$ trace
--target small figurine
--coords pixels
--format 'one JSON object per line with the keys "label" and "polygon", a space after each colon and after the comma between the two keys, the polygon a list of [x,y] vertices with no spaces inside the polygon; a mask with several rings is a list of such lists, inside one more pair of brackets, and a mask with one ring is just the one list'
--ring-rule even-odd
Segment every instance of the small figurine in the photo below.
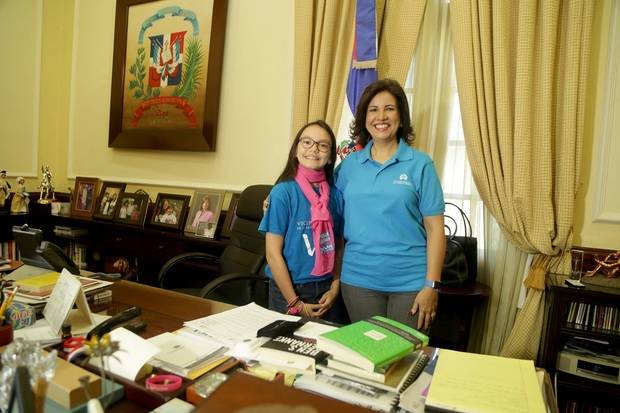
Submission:
{"label": "small figurine", "polygon": [[42,177],[40,187],[39,186],[40,191],[40,195],[38,203],[45,204],[51,203],[54,200],[55,196],[54,192],[54,188],[52,184],[52,175],[49,169],[49,166],[42,167],[41,169],[42,173]]}
{"label": "small figurine", "polygon": [[12,199],[10,211],[13,213],[27,213],[28,211],[29,195],[26,191],[25,184],[25,178],[19,176],[16,181],[17,181],[17,187],[14,195]]}
{"label": "small figurine", "polygon": [[10,185],[6,180],[6,170],[2,170],[1,172],[0,170],[0,208],[3,208],[5,206],[6,198],[7,200],[10,194],[10,190],[11,186]]}

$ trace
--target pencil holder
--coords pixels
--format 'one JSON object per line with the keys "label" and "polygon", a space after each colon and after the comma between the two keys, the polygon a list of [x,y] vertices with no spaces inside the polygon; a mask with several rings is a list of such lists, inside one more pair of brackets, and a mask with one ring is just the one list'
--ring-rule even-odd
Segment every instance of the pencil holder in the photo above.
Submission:
{"label": "pencil holder", "polygon": [[8,323],[1,326],[0,327],[0,346],[4,346],[12,342],[13,338],[13,329],[12,324]]}

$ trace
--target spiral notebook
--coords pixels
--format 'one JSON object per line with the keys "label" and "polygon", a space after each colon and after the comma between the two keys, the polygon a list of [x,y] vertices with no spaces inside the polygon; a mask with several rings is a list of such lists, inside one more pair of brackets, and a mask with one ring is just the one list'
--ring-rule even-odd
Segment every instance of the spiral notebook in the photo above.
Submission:
{"label": "spiral notebook", "polygon": [[427,363],[429,358],[420,349],[396,362],[385,372],[383,382],[371,378],[373,377],[359,372],[354,367],[342,366],[342,363],[334,364],[328,362],[327,366],[323,365],[317,365],[317,369],[329,376],[336,376],[381,388],[396,393],[400,393],[406,389],[418,376]]}
{"label": "spiral notebook", "polygon": [[[399,403],[399,395],[415,381],[424,368],[430,358],[419,350],[407,357],[410,361],[405,368],[406,374],[394,385],[390,379],[384,384],[358,377],[323,366],[316,366],[320,373],[313,377],[305,375],[295,380],[294,387],[317,393],[350,403],[377,410],[388,412]],[[405,366],[405,362],[400,365]]]}

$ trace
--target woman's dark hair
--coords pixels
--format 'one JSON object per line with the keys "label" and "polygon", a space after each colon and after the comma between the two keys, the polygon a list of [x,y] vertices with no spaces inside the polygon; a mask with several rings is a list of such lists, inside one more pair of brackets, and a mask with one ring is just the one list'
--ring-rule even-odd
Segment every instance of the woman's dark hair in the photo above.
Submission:
{"label": "woman's dark hair", "polygon": [[351,138],[364,148],[372,137],[365,126],[368,107],[372,99],[379,93],[386,91],[395,97],[399,113],[401,124],[397,131],[397,139],[404,139],[410,146],[413,142],[415,137],[413,131],[411,123],[408,102],[404,91],[401,85],[396,81],[392,79],[380,79],[367,86],[360,98],[355,115],[355,119],[351,122],[349,133]]}
{"label": "woman's dark hair", "polygon": [[294,139],[290,149],[288,159],[284,169],[276,181],[278,183],[294,179],[296,175],[299,162],[296,155],[297,153],[297,146],[304,130],[309,127],[315,125],[320,127],[326,131],[330,138],[330,142],[331,148],[329,157],[329,161],[324,167],[327,182],[331,184],[333,183],[333,172],[337,154],[336,141],[334,133],[329,125],[322,120],[317,120],[306,124],[300,128]]}

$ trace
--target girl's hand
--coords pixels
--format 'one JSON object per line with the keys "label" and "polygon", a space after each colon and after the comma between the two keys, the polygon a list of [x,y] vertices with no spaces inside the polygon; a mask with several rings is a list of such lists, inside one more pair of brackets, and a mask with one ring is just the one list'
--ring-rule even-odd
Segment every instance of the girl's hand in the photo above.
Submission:
{"label": "girl's hand", "polygon": [[320,317],[322,308],[322,304],[311,304],[303,302],[303,307],[301,312],[300,313],[301,316],[316,318]]}
{"label": "girl's hand", "polygon": [[334,281],[331,286],[329,290],[325,292],[319,301],[319,303],[322,307],[320,312],[320,316],[326,313],[333,305],[339,293],[339,281]]}
{"label": "girl's hand", "polygon": [[436,315],[438,296],[438,291],[429,287],[425,287],[417,294],[411,310],[411,314],[414,315],[419,312],[417,328],[420,329],[422,328],[427,329],[429,328]]}

